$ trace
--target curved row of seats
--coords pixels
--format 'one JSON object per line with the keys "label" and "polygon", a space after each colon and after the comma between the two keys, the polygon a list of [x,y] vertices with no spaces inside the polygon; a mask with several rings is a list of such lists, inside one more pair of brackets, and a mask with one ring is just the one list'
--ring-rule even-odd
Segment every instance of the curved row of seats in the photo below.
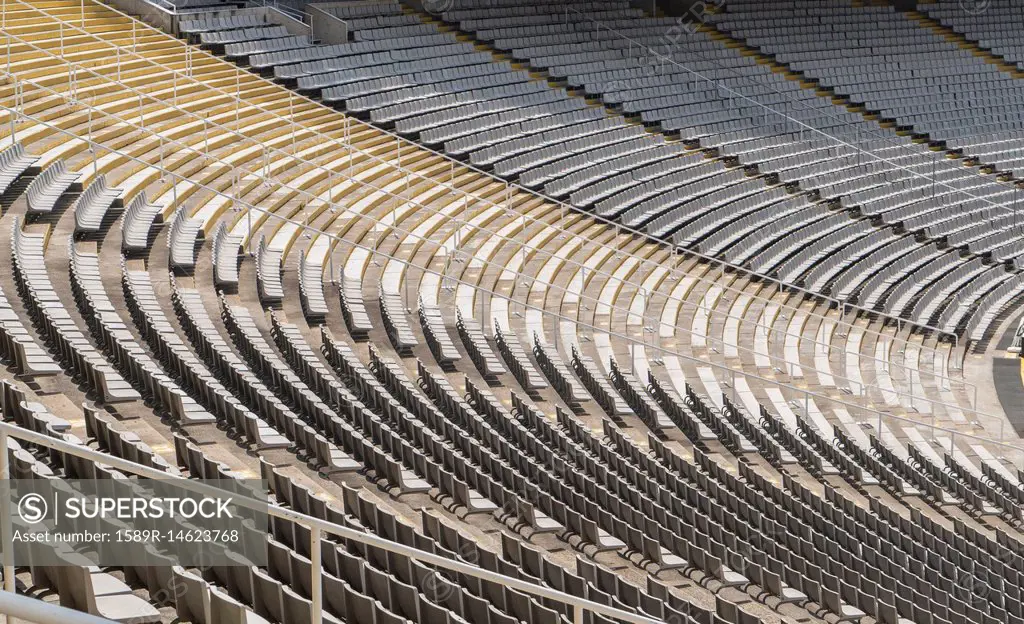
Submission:
{"label": "curved row of seats", "polygon": [[[442,17],[482,40],[571,86],[601,97],[606,104],[706,148],[714,148],[779,179],[873,218],[899,212],[883,223],[900,226],[911,216],[927,215],[909,231],[919,231],[961,213],[964,201],[975,198],[1009,215],[1012,193],[973,174],[940,163],[937,169],[928,150],[826,100],[700,30],[672,45],[674,58],[659,62],[658,72],[645,72],[642,61],[662,48],[655,32],[672,27],[667,21],[648,18],[609,20],[570,8],[565,13],[538,6],[526,7],[538,16],[527,25],[507,26],[501,21],[521,8],[468,0],[457,4]],[[851,279],[863,283],[879,271],[897,278],[893,265],[899,256],[867,273],[857,261],[896,238],[872,232],[864,221],[837,223],[831,236],[821,240],[817,251],[804,249],[795,241],[827,234],[818,224],[825,212],[823,203],[783,231],[755,227],[779,216],[781,205],[770,194],[776,190],[754,181],[732,187],[730,179],[705,179],[698,184],[683,170],[670,185],[660,179],[620,191],[610,199],[635,204],[623,214],[623,221],[662,237],[674,232],[673,241],[720,253],[722,244],[701,247],[701,239],[716,231],[715,225],[742,218],[751,226],[723,236],[738,249],[775,248],[750,265],[759,272],[778,275],[785,282],[803,284],[811,290],[850,297],[859,294]],[[1014,272],[1019,251],[999,249],[1005,243],[996,240],[977,246],[995,254],[995,260],[1009,262]],[[938,319],[908,309],[887,307],[886,312],[927,324]],[[812,129],[807,139],[803,129],[779,118],[775,112],[792,116]],[[786,206],[784,214],[814,205],[806,200]],[[850,266],[841,290],[831,284],[846,266]],[[840,140],[822,141],[813,129],[835,134]],[[715,22],[730,27],[729,13],[719,13]],[[982,292],[960,298],[976,304]],[[926,192],[934,177],[944,186]],[[489,20],[462,17],[486,12]],[[873,152],[864,163],[859,148]],[[988,318],[987,310],[978,310],[978,318]],[[954,305],[948,300],[937,303],[949,309]],[[787,240],[779,235],[801,232]],[[564,30],[566,20],[572,25],[571,33]],[[958,328],[972,322],[963,318]]]}
{"label": "curved row of seats", "polygon": [[[388,126],[500,174],[629,225],[735,262],[746,263],[752,256],[736,257],[740,251],[772,250],[748,265],[754,270],[853,302],[881,304],[861,288],[880,271],[900,282],[899,261],[918,247],[901,247],[868,267],[860,262],[878,247],[898,240],[881,233],[869,238],[866,219],[847,222],[813,254],[801,250],[798,241],[821,234],[814,226],[829,210],[817,197],[839,202],[855,212],[930,237],[937,224],[952,226],[935,238],[941,243],[967,225],[951,221],[967,200],[1003,213],[1012,199],[1007,192],[970,172],[940,164],[938,173],[928,150],[815,95],[700,31],[676,43],[688,50],[683,67],[663,62],[656,75],[645,70],[645,46],[656,49],[672,20],[647,18],[624,3],[557,7],[459,2],[441,17],[499,50],[576,89],[601,97],[606,105],[677,137],[759,168],[765,179],[753,179],[625,123],[620,115],[609,116],[494,59],[431,22],[411,23],[401,4],[392,1],[364,10],[375,19],[353,24],[353,42],[320,47],[253,61],[261,68],[273,63],[275,76]],[[1002,301],[982,291],[936,302],[950,311],[968,301],[970,308],[942,326],[960,332],[969,326],[973,335],[1000,311],[980,308]],[[1023,249],[977,236],[969,252],[1007,264],[1014,273]],[[796,116],[815,129],[836,133],[844,143],[821,140],[765,112],[765,106]],[[886,306],[884,312],[938,325],[938,317],[917,315],[909,308]],[[768,227],[781,213],[801,216],[781,227]],[[776,179],[794,184],[798,193],[773,185]],[[938,177],[942,185],[937,194],[925,177]],[[745,225],[735,230],[718,226],[737,221]],[[860,149],[876,154],[864,163]]]}
{"label": "curved row of seats", "polygon": [[[860,502],[890,495],[860,480],[834,482],[827,502],[791,479],[816,480],[814,455],[805,449],[774,465],[739,431],[721,423],[726,394],[746,421],[764,405],[778,417],[774,433],[813,425],[826,440],[835,427],[867,449],[859,406],[899,412],[902,387],[940,423],[975,431],[956,406],[922,401],[923,395],[962,400],[933,373],[947,370],[948,347],[870,322],[672,254],[654,243],[625,237],[580,215],[564,216],[541,199],[518,193],[506,200],[503,185],[413,148],[398,150],[380,133],[306,101],[292,108],[287,91],[245,76],[243,107],[224,106],[252,138],[346,171],[344,138],[363,150],[346,176],[321,175],[291,156],[240,151],[227,130],[217,129],[209,156],[161,161],[142,136],[130,143],[154,170],[117,154],[100,169],[128,204],[143,193],[160,217],[147,220],[149,245],[121,256],[127,229],[107,225],[88,240],[73,240],[75,210],[23,228],[23,197],[4,215],[22,259],[39,258],[29,275],[35,290],[19,292],[19,308],[47,293],[48,310],[64,310],[74,325],[90,328],[87,310],[125,302],[124,331],[177,386],[223,424],[193,423],[178,437],[142,402],[103,402],[105,409],[140,415],[124,421],[158,453],[174,454],[190,476],[217,470],[217,462],[269,478],[276,503],[624,608],[682,622],[818,621],[867,613],[882,619],[934,613],[935,621],[1017,621],[1020,597],[990,591],[982,602],[949,594],[949,566],[968,561],[993,589],[1021,565],[1009,546],[986,537],[992,529],[1020,535],[999,513],[965,514],[956,539],[926,519],[940,512],[927,500],[884,500],[926,516],[903,527]],[[338,620],[558,622],[570,615],[563,607],[491,584],[441,574],[352,543],[326,549],[325,607]],[[308,533],[290,523],[274,523],[268,566],[197,574],[176,613],[189,621],[220,621],[203,604],[217,592],[268,622],[304,622],[309,620]],[[88,150],[67,149],[30,118],[18,127],[29,154],[59,154],[73,173],[94,171]],[[230,103],[206,83],[235,78],[227,65],[196,52],[197,97]],[[844,401],[845,407],[817,396],[795,408],[798,392],[743,373],[776,369],[777,379],[800,380]],[[899,455],[904,442],[931,447],[911,422],[887,419],[878,436]],[[151,105],[151,132],[173,135],[189,117],[165,102]],[[1008,469],[959,437],[957,462]],[[225,163],[271,169],[273,177],[238,181]],[[89,120],[69,110],[53,116],[60,127],[77,134]],[[478,356],[464,358],[456,326],[460,314]],[[126,365],[141,398],[152,400],[158,389]],[[70,348],[97,350],[108,343],[83,331]],[[327,312],[306,313],[312,288],[320,290]],[[651,393],[652,381],[678,389],[685,401]],[[496,375],[487,351],[500,352],[511,375]],[[567,390],[584,411],[574,415],[559,395]],[[237,273],[237,287],[220,289],[220,273]],[[397,173],[398,160],[423,174],[411,180]],[[80,295],[41,285],[80,282]],[[338,209],[308,206],[308,196],[326,198]],[[132,99],[118,84],[107,82],[111,98]],[[281,130],[290,120],[302,126],[294,137]],[[607,393],[603,400],[585,400],[593,387]],[[280,296],[263,297],[268,276]],[[889,565],[880,552],[894,552],[902,565]],[[239,211],[213,190],[228,190]],[[444,184],[469,192],[464,201]],[[806,526],[788,537],[783,526]],[[193,237],[181,223],[199,224]]]}

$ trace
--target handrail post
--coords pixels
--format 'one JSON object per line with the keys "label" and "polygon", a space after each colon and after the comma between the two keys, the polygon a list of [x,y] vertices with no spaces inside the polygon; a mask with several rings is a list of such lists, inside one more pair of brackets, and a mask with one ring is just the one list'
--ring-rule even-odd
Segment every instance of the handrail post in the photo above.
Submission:
{"label": "handrail post", "polygon": [[583,624],[583,618],[584,610],[582,605],[574,605],[574,616],[573,620],[574,624]]}
{"label": "handrail post", "polygon": [[[0,499],[0,547],[2,547],[3,571],[3,591],[15,593],[15,573],[13,553],[13,537],[10,494],[8,490]],[[0,479],[10,484],[10,469],[8,451],[8,435],[6,431],[0,430]],[[5,616],[6,624],[12,624],[13,620],[10,616]]]}
{"label": "handrail post", "polygon": [[311,619],[313,623],[322,623],[322,560],[321,549],[322,545],[321,534],[321,529],[315,526],[310,528],[310,555],[312,566],[311,575],[311,600],[312,604]]}

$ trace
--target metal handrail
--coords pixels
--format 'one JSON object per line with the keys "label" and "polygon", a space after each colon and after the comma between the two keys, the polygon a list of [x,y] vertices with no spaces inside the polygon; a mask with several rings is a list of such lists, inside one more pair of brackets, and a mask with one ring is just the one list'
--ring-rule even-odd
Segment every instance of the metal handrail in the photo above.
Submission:
{"label": "metal handrail", "polygon": [[281,4],[276,0],[246,0],[250,3],[254,4],[258,7],[272,9],[276,10],[285,15],[293,19],[301,22],[307,26],[310,26],[312,17],[310,14],[296,8]]}
{"label": "metal handrail", "polygon": [[[239,170],[237,166],[225,163],[219,158],[211,156],[207,153],[196,149],[177,140],[164,138],[153,130],[131,120],[101,110],[90,108],[89,111],[97,110],[97,115],[115,120],[120,124],[132,127],[141,132],[147,133],[159,139],[163,144],[177,147],[181,151],[190,151],[202,155],[211,161],[220,162],[225,166],[234,170]],[[516,277],[530,280],[531,285],[540,284],[551,290],[569,293],[598,305],[607,306],[610,310],[614,310],[625,314],[628,318],[635,315],[629,308],[616,304],[603,302],[597,297],[583,292],[577,293],[571,291],[569,287],[547,282],[531,275],[525,275],[517,268]],[[962,405],[948,403],[941,400],[914,394],[914,382],[910,380],[911,387],[909,392],[896,390],[896,394],[908,397],[912,402],[921,401],[929,404],[953,409],[959,411],[964,409]],[[388,223],[384,220],[371,217],[367,215],[360,215],[360,219],[384,226],[396,232],[400,232],[408,238],[413,238],[423,241],[430,241],[429,237],[422,236],[410,230],[398,227],[396,223]],[[828,373],[831,378],[851,382],[859,388],[861,394],[866,394],[868,388],[874,388],[884,393],[890,391],[875,384],[866,384],[863,380],[850,378],[834,373]],[[296,189],[285,183],[275,180],[274,182],[291,191],[308,197],[312,200],[334,206],[333,202],[323,200],[307,191]],[[12,76],[16,84],[29,84],[42,91],[54,93],[56,95],[62,95],[62,93],[45,86],[40,85],[30,80]],[[591,270],[591,277],[595,273],[602,274],[587,268],[585,264],[575,261],[571,262],[551,252],[545,252],[552,258],[570,264],[577,264],[585,279],[586,273]],[[666,323],[659,318],[655,321],[659,327],[669,326],[676,330],[676,333],[683,335],[693,335],[693,331],[680,325]],[[691,305],[706,312],[710,318],[713,313],[706,305],[700,304],[696,305],[691,302],[676,297],[666,296],[669,300],[676,301],[682,305]],[[781,332],[772,326],[762,326],[759,321],[756,326],[763,327],[771,335],[775,333],[783,333],[788,336],[794,336],[799,339],[806,340],[803,336],[787,331]],[[756,357],[762,355],[757,351],[738,344],[728,347],[751,354]],[[491,234],[505,241],[520,245],[524,252],[527,247],[524,241],[519,241],[497,234]],[[261,167],[262,172],[245,169],[250,175],[261,178],[266,182],[270,181],[265,177],[265,167]],[[637,291],[642,293],[646,300],[651,296],[649,290],[640,285]],[[975,387],[974,404],[971,412],[978,416],[984,415],[977,411],[977,396]],[[105,151],[116,153],[124,157],[128,157],[120,151],[95,144]],[[458,225],[472,225],[472,223],[449,217],[450,220]],[[494,261],[477,257],[477,261],[491,266],[495,265]],[[290,218],[277,216],[284,221],[297,225],[301,222]],[[726,346],[725,341],[700,334],[706,339],[717,341]],[[889,363],[872,356],[864,356],[865,359],[881,361],[888,365]],[[934,378],[949,380],[942,376],[933,373]],[[407,202],[415,203],[398,195],[397,198]],[[270,214],[264,209],[256,209],[262,214]],[[234,199],[235,203],[249,205],[238,199]],[[424,209],[439,213],[436,209],[424,207]],[[642,317],[646,325],[648,318],[645,313]],[[96,74],[99,78],[110,80],[101,74]],[[727,318],[733,318],[742,319],[726,313]],[[498,265],[499,269],[505,270],[505,265]],[[314,231],[322,233],[320,229],[310,228]],[[537,249],[531,248],[531,253],[537,253]],[[834,347],[828,345],[830,353]],[[132,90],[131,87],[124,86],[125,89]],[[816,344],[822,344],[816,340],[812,340]],[[366,185],[372,188],[378,188],[371,185]],[[26,41],[24,45],[32,45]],[[808,368],[800,365],[801,369]],[[85,102],[79,98],[78,102]],[[905,366],[903,370],[910,370]],[[484,227],[478,230],[485,231]],[[140,119],[144,117],[140,113]],[[252,233],[246,233],[248,237]],[[92,143],[91,137],[88,141]],[[259,141],[254,143],[260,145]],[[138,92],[141,98],[142,93]],[[162,103],[162,100],[156,100]],[[95,158],[95,150],[93,152]]]}
{"label": "metal handrail", "polygon": [[[5,619],[7,624],[13,624],[15,619],[30,623],[41,624],[116,624],[113,621],[84,612],[61,606],[55,603],[46,602],[41,599],[15,593],[10,590],[0,592],[0,613]],[[3,449],[5,457],[7,449]]]}
{"label": "metal handrail", "polygon": [[[738,397],[735,380],[739,377],[756,380],[766,386],[784,389],[803,398],[809,409],[811,397],[848,408],[856,412],[867,412],[878,416],[879,425],[886,418],[925,428],[933,432],[940,431],[956,436],[965,437],[987,444],[1018,451],[1024,451],[1024,447],[1018,447],[1003,441],[1006,420],[1004,416],[984,413],[974,410],[968,410],[976,416],[995,419],[1000,425],[1000,440],[960,432],[935,425],[933,416],[930,424],[837,399],[833,397],[743,371],[705,359],[677,352],[658,345],[648,345],[642,334],[640,340],[628,335],[582,322],[578,317],[579,307],[575,318],[550,311],[526,301],[517,301],[510,295],[483,288],[460,277],[450,276],[429,266],[423,266],[389,255],[362,243],[348,240],[314,227],[274,213],[264,208],[250,204],[214,188],[188,180],[199,188],[244,206],[248,211],[262,214],[266,218],[289,223],[304,231],[328,237],[336,242],[343,242],[367,252],[375,258],[380,256],[387,262],[394,262],[437,276],[440,280],[463,284],[496,299],[500,299],[558,320],[568,321],[596,333],[605,334],[629,344],[670,356],[701,366],[724,372],[731,380],[734,398]],[[137,157],[125,154],[94,142],[25,113],[16,113],[23,117],[50,128],[56,132],[118,154],[129,160],[152,167],[175,180],[187,180],[181,174],[146,162]],[[434,253],[443,248],[437,241],[426,240],[437,245]],[[897,396],[903,394],[896,391]]]}
{"label": "metal handrail", "polygon": [[[506,193],[513,191],[542,199],[565,210],[607,225],[618,232],[640,237],[679,250],[704,261],[777,286],[782,289],[823,300],[842,308],[853,310],[891,321],[899,325],[931,331],[938,334],[952,337],[956,346],[960,343],[960,335],[939,328],[843,301],[784,282],[778,279],[700,252],[696,250],[676,245],[666,240],[576,207],[541,193],[501,178],[466,163],[454,160],[449,156],[363,121],[350,118],[350,122],[386,135],[407,146],[430,153],[456,166],[470,170],[505,187]],[[465,192],[444,182],[427,178],[421,174],[398,167],[409,175],[429,180],[434,184],[460,194]],[[64,21],[61,17],[19,0],[2,0],[26,5],[58,21]],[[112,44],[83,29],[74,29],[108,47],[117,47]],[[257,103],[246,104],[280,118],[290,126],[296,123],[267,110]],[[260,75],[235,68],[235,72],[243,72],[250,77],[268,84],[275,84]],[[190,75],[173,68],[161,66],[176,75],[181,74],[191,80]],[[113,11],[130,19],[134,18],[109,5],[102,3]],[[180,43],[180,40],[155,28],[160,35]],[[157,65],[153,60],[137,54],[132,50],[131,55]],[[306,102],[316,103],[306,97],[291,91],[295,96]],[[216,87],[205,85],[212,90],[231,96],[231,94]],[[357,148],[357,152],[375,160],[380,159]],[[476,201],[498,206],[485,198],[474,198]],[[323,136],[324,140],[336,143],[336,138]],[[853,325],[841,320],[842,325]],[[896,341],[907,342],[896,337]],[[796,307],[786,304],[787,308]]]}
{"label": "metal handrail", "polygon": [[[551,600],[574,607],[574,623],[582,624],[585,610],[614,619],[637,624],[659,624],[658,620],[604,605],[543,586],[498,573],[389,540],[370,533],[366,533],[293,510],[240,495],[232,495],[232,503],[240,506],[300,524],[310,529],[312,576],[311,583],[313,608],[311,621],[320,623],[322,612],[321,575],[322,571],[321,542],[323,533],[335,535],[343,539],[375,547],[428,564],[512,588],[540,598]],[[190,489],[202,494],[213,496],[224,496],[224,490],[180,476],[174,475],[84,447],[75,445],[4,422],[0,422],[0,478],[9,478],[8,437],[14,438],[111,467],[142,477],[159,480],[188,481]],[[13,534],[9,525],[2,525],[4,533],[0,540],[3,546],[5,578],[13,578],[14,566],[11,549]],[[5,496],[2,501],[6,517],[10,517],[10,500]],[[81,624],[108,624],[104,619],[82,620]]]}
{"label": "metal handrail", "polygon": [[[902,392],[898,390],[893,390],[898,394],[909,397],[912,401],[921,400],[927,403],[949,407],[959,410],[963,408],[958,404],[951,404],[940,400],[932,399],[926,396],[919,396],[914,394],[913,383],[911,380],[911,390],[908,392]],[[862,391],[870,387],[878,388],[881,392],[889,392],[888,389],[879,387],[874,384],[866,384],[861,380],[856,380],[836,374],[830,373],[831,378],[847,381],[853,381],[856,386],[860,387]],[[815,340],[806,338],[798,334],[791,333],[788,330],[781,332],[770,326],[763,326],[757,322],[757,326],[765,328],[770,334],[775,333],[783,333],[788,336],[794,336],[806,342],[813,342],[816,344],[823,344]],[[178,141],[174,140],[165,139],[154,133],[157,138],[170,145],[177,145],[186,150],[195,151],[202,154],[212,160],[220,160],[209,156],[204,152],[200,152],[189,146],[182,144]],[[402,229],[393,224],[388,224],[381,220],[373,219],[367,216],[361,216],[361,218],[371,220],[376,223],[390,227],[396,231],[400,231],[410,237],[423,238],[415,234]],[[166,102],[144,93],[126,85],[121,85],[124,89],[128,90],[150,99],[166,105]],[[524,247],[528,247],[523,241],[519,241],[491,232],[485,228],[476,228],[482,231],[488,231],[491,235],[500,237],[503,240],[513,242]],[[609,279],[625,283],[630,283],[607,273],[600,271],[594,271],[598,274]],[[99,114],[113,117],[120,123],[133,125],[131,121],[100,111]],[[695,304],[669,295],[666,298],[687,306]],[[101,79],[113,82],[117,82],[104,75],[93,72],[87,68],[83,71],[87,73],[93,73]],[[49,91],[62,96],[62,94],[47,87],[40,86],[31,81],[24,80],[40,89]],[[547,287],[556,290],[562,290],[568,292],[568,289],[554,284],[546,283]],[[632,315],[631,311],[626,310],[616,305],[605,304],[610,308],[625,312],[627,314]],[[677,325],[672,326],[677,330],[683,330],[679,333],[687,334],[694,333],[689,330]],[[752,351],[738,345],[734,348],[756,355],[759,355],[757,351]],[[366,186],[377,189],[394,197],[395,195],[372,185],[360,182]],[[585,265],[574,261],[568,261],[569,264],[579,264],[582,271],[586,272],[588,270]],[[648,290],[641,285],[631,284],[638,287],[638,291],[646,294]],[[560,258],[555,254],[545,251],[540,252],[563,261],[565,260]],[[703,305],[694,306],[709,313],[710,316],[715,313],[708,311],[707,307]],[[940,379],[950,379],[940,374],[931,373],[931,376]],[[871,356],[862,356],[866,359],[879,361],[881,359]],[[295,190],[296,193],[311,196],[307,191]],[[729,314],[717,313],[728,318],[739,318]],[[210,124],[216,127],[221,128],[226,132],[231,132],[227,129],[222,127],[217,124]],[[580,296],[587,299],[593,299],[591,295],[581,294]],[[541,280],[534,278],[530,278],[536,283],[545,283]],[[252,173],[254,175],[266,179],[264,174]],[[286,188],[292,188],[285,183],[276,181]],[[194,114],[181,110],[183,114],[195,116]],[[234,165],[226,164],[225,162],[225,166],[237,169]],[[826,345],[829,351],[834,348],[832,345]],[[26,45],[34,47],[30,42],[22,42]],[[396,196],[404,201],[410,201],[404,197]],[[659,326],[668,324],[658,320]],[[67,61],[62,61],[73,67],[74,64]],[[726,344],[724,340],[719,341],[724,347]],[[973,413],[980,415],[982,414],[975,409]],[[976,406],[976,386],[974,386],[975,390],[975,408]],[[465,223],[458,220],[452,219],[457,223]],[[318,197],[313,197],[314,200],[321,201]],[[531,248],[534,254],[539,251]],[[909,370],[909,368],[904,366],[903,370]],[[43,50],[44,53],[51,54],[50,52]],[[143,127],[143,131],[151,132]],[[718,339],[707,337],[714,341]],[[253,141],[257,145],[262,145],[257,142]],[[644,318],[646,323],[647,318],[645,314]],[[801,366],[802,369],[810,367]],[[248,137],[243,137],[243,139],[248,139]],[[286,152],[285,156],[290,156]],[[11,36],[13,39],[18,37]]]}
{"label": "metal handrail", "polygon": [[179,10],[177,6],[168,0],[138,0],[140,1],[153,6],[155,8],[171,15],[180,15],[186,13]]}
{"label": "metal handrail", "polygon": [[[97,72],[91,66],[84,66],[67,60],[63,57],[14,35],[8,34],[8,45],[10,45],[10,39],[14,39],[23,45],[28,46],[40,52],[51,56],[60,60],[71,68],[71,72],[77,76],[78,72],[92,75],[102,80],[117,84],[127,91],[137,94],[140,98],[140,105],[143,98],[168,106],[178,111],[183,115],[196,119],[204,123],[204,133],[208,125],[212,126],[224,133],[239,137],[240,141],[251,141],[254,145],[263,149],[265,153],[272,152],[320,170],[327,172],[329,176],[333,176],[333,172],[322,165],[310,162],[292,153],[287,152],[278,148],[268,147],[257,141],[217,123],[210,122],[204,117],[179,107],[174,102],[170,103],[166,100],[158,98],[154,95],[129,86],[116,79]],[[628,278],[622,278],[602,269],[587,269],[583,263],[570,258],[558,258],[566,264],[576,266],[585,272],[589,271],[606,279],[634,287],[639,291],[646,291],[642,283],[636,282]],[[544,255],[550,258],[557,258],[555,253],[543,249],[531,247],[526,240],[516,240],[503,235],[482,225],[474,225],[475,229],[502,240],[513,242],[530,250],[532,255]],[[758,319],[754,326],[760,327],[773,334],[783,334],[787,336],[795,336],[805,343],[810,343],[823,347],[830,353],[838,347],[831,344],[790,332],[788,326],[783,332],[771,326],[763,325]],[[931,376],[942,381],[958,383],[966,388],[972,388],[976,395],[977,389],[976,385],[962,378],[954,379],[940,372],[932,372]],[[361,181],[363,185],[374,189],[391,197],[420,206],[420,204],[412,200],[377,186],[373,182]],[[698,304],[699,308],[704,309],[711,315],[722,318],[743,320],[728,311],[710,310]],[[559,232],[568,232],[564,227],[556,226],[552,222],[542,221],[533,217],[521,215],[524,220],[542,223],[547,228],[552,228]],[[898,366],[904,370],[908,370],[907,365],[897,365],[889,360],[871,355],[861,355],[865,359],[870,360],[890,366]],[[688,274],[687,277],[694,277],[703,284],[720,285],[703,275],[693,276]],[[673,296],[671,293],[666,294],[662,293],[668,301],[675,301],[682,305],[692,305],[691,303]],[[843,313],[838,321],[834,319],[828,319],[839,327],[847,324],[843,321],[846,306],[843,306]],[[884,336],[895,343],[911,344],[897,336]],[[676,271],[674,267],[667,267],[659,264],[658,267],[667,268],[672,275],[686,275]],[[790,309],[786,304],[766,299],[766,301],[781,308]],[[800,311],[808,317],[827,319],[826,316]],[[934,355],[937,350],[920,345],[915,346],[922,351],[931,351]],[[864,328],[859,329],[865,333],[882,336],[881,332],[877,332]],[[742,290],[730,285],[726,290],[742,292]],[[287,182],[276,181],[286,188],[292,188]],[[649,264],[647,260],[641,258],[637,260],[643,264]],[[213,160],[220,160],[209,156],[204,152],[198,152]],[[262,175],[253,173],[251,169],[247,167],[243,169],[254,175]],[[849,381],[849,379],[836,375],[831,375],[836,378]],[[421,206],[436,213],[440,211],[429,207]],[[746,295],[755,299],[762,300],[758,295]],[[298,194],[309,195],[305,191],[295,190]],[[62,95],[62,93],[51,89],[52,94]],[[168,141],[169,144],[180,144],[176,141]],[[313,130],[305,129],[304,131],[316,134]],[[175,82],[172,88],[175,93],[177,86]],[[682,327],[684,333],[693,333]],[[444,217],[457,222],[459,221],[450,217]],[[388,162],[389,166],[396,167],[393,163]],[[399,165],[397,167],[403,171],[407,171]],[[468,200],[468,194],[463,193],[464,197]],[[560,219],[564,219],[565,213],[563,212]],[[742,347],[737,347],[742,350],[750,351]],[[492,207],[498,205],[491,203]],[[118,118],[122,122],[126,121]]]}
{"label": "metal handrail", "polygon": [[[118,80],[97,72],[90,66],[86,66],[68,61],[62,57],[35,45],[14,35],[6,35],[22,44],[59,59],[70,67],[76,73],[80,71],[85,74],[89,74],[118,85],[125,90],[136,94],[143,98],[159,103],[179,111],[183,115],[203,121],[205,130],[206,126],[211,126],[227,134],[237,136],[242,141],[250,141],[253,145],[261,147],[264,151],[282,155],[298,162],[327,172],[333,176],[333,172],[322,165],[315,164],[300,157],[277,148],[264,146],[264,144],[215,122],[209,122],[205,117],[181,108],[165,100],[159,99],[152,94],[131,87]],[[606,279],[644,290],[643,285],[628,278],[619,277],[603,269],[587,269],[579,261],[569,258],[563,258],[564,263],[589,271]],[[530,246],[527,241],[517,241],[491,229],[484,225],[475,225],[475,229],[488,235],[518,244],[530,250],[532,254],[538,254],[556,258],[556,254],[545,249]],[[803,341],[827,348],[830,352],[837,347],[829,343],[819,341],[815,338],[810,338],[791,333],[788,329],[781,331],[761,324],[759,320],[754,324],[774,333],[798,336]],[[379,192],[434,212],[440,212],[433,208],[424,206],[413,200],[394,193],[376,185],[371,181],[361,181],[363,185],[374,189]],[[692,277],[704,284],[710,284],[721,287],[719,283],[710,280],[704,275],[692,275],[680,273],[673,267],[668,267],[663,264],[657,264],[658,268],[667,268],[672,275]],[[520,215],[525,219],[532,222],[540,223],[561,233],[569,233],[563,226],[524,215]],[[973,388],[974,384],[961,378],[953,378],[940,373],[933,373],[934,377]],[[790,309],[790,305],[768,299],[763,299],[756,295],[747,295],[758,300],[762,300],[785,309]],[[708,313],[725,318],[739,318],[729,312],[714,310]],[[894,364],[888,360],[865,354],[864,359],[870,359],[890,365]],[[828,319],[840,326],[849,325],[843,320],[845,312],[837,319]],[[688,303],[669,294],[664,294],[666,299],[684,304]],[[826,319],[826,316],[808,312],[804,312],[808,317]],[[895,336],[885,336],[895,342],[910,343]],[[865,328],[861,329],[866,333],[882,336],[884,334]],[[730,285],[723,290],[742,292],[742,290]],[[919,345],[920,350],[936,352],[935,348],[929,348],[923,345]],[[399,164],[387,163],[391,166],[406,172]],[[636,259],[643,264],[652,264],[648,260],[641,258]],[[278,181],[284,188],[293,188],[287,183]],[[62,96],[62,92],[50,89],[52,93]],[[490,203],[493,207],[498,205],[481,199],[481,203]],[[167,140],[170,145],[178,142]],[[244,169],[251,173],[251,168]],[[213,160],[220,160],[213,157],[209,157]],[[305,194],[304,190],[297,193]],[[465,198],[469,194],[463,193]],[[315,131],[309,130],[314,135]],[[78,100],[84,102],[84,98]],[[34,84],[30,81],[25,81]]]}

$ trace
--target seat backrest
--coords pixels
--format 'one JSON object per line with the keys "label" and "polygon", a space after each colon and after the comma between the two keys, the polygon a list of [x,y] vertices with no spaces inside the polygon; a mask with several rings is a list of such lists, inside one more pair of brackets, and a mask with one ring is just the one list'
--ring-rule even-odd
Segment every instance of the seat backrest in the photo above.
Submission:
{"label": "seat backrest", "polygon": [[172,573],[174,586],[185,588],[176,598],[176,610],[179,620],[192,622],[196,624],[210,624],[220,621],[211,619],[211,598],[209,585],[205,581],[180,567],[175,566]]}
{"label": "seat backrest", "polygon": [[302,556],[292,550],[289,555],[291,586],[301,591],[303,595],[310,596],[312,593],[312,563],[309,558]]}
{"label": "seat backrest", "polygon": [[419,595],[417,600],[419,617],[413,621],[447,624],[453,614],[450,610],[444,608],[428,600],[421,595]]}
{"label": "seat backrest", "polygon": [[268,570],[273,577],[283,580],[287,584],[291,584],[291,575],[290,554],[292,551],[280,542],[271,539],[268,543]]}
{"label": "seat backrest", "polygon": [[88,568],[76,565],[68,565],[59,567],[57,574],[59,579],[58,591],[61,605],[96,614],[95,594],[94,596],[91,574]]}
{"label": "seat backrest", "polygon": [[508,600],[508,606],[511,614],[522,621],[531,622],[532,618],[531,616],[533,611],[530,599],[528,595],[518,591],[506,588],[505,594]]}
{"label": "seat backrest", "polygon": [[253,601],[256,613],[277,622],[284,622],[283,593],[281,583],[262,572],[259,568],[252,568],[253,588],[254,592]]}
{"label": "seat backrest", "polygon": [[312,602],[300,596],[294,591],[290,587],[284,586],[282,590],[284,618],[281,624],[305,624],[312,621]]}
{"label": "seat backrest", "polygon": [[374,601],[367,596],[346,585],[345,588],[345,603],[347,611],[347,621],[365,623],[371,623],[375,622],[375,610]]}
{"label": "seat backrest", "polygon": [[248,621],[247,614],[247,609],[241,604],[226,594],[211,586],[209,593],[210,603],[210,622],[215,622],[218,624],[244,624]]}
{"label": "seat backrest", "polygon": [[723,619],[722,620],[731,624],[739,624],[739,615],[740,611],[738,606],[734,603],[728,601],[716,596],[716,614]]}
{"label": "seat backrest", "polygon": [[322,587],[324,603],[324,610],[334,613],[341,619],[347,619],[347,613],[348,609],[346,599],[351,590],[345,582],[337,577],[325,571],[322,574]]}
{"label": "seat backrest", "polygon": [[382,604],[386,608],[390,610],[394,607],[391,593],[390,580],[389,576],[385,573],[372,567],[366,566],[364,569],[367,580],[367,593]]}

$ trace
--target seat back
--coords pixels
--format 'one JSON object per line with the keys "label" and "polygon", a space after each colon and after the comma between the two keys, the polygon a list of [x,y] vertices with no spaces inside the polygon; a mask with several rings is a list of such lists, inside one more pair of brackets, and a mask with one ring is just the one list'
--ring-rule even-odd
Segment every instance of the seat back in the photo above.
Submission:
{"label": "seat back", "polygon": [[196,624],[212,624],[220,621],[211,619],[212,606],[209,586],[203,579],[188,572],[181,567],[175,566],[172,573],[174,586],[184,588],[177,596],[175,604],[179,620],[192,622]]}

